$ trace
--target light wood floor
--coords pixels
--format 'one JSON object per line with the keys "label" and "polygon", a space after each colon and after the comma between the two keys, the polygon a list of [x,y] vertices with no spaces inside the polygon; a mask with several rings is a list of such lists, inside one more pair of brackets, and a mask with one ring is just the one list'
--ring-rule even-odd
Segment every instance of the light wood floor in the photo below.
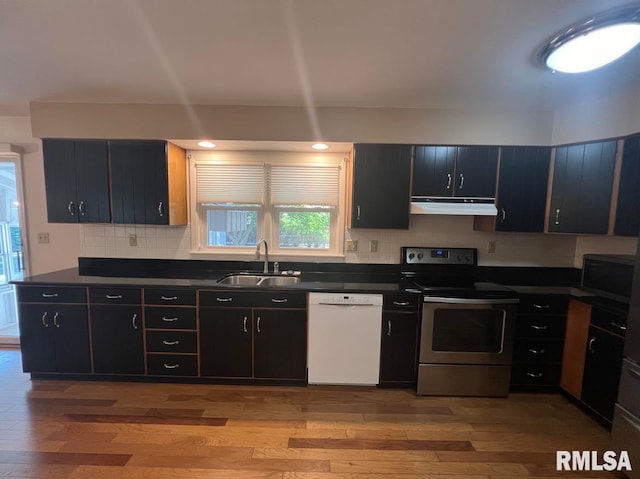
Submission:
{"label": "light wood floor", "polygon": [[609,433],[559,395],[511,394],[508,399],[418,397],[410,390],[378,390],[374,388],[269,387],[57,381],[33,381],[21,371],[19,350],[0,350],[0,478],[77,479],[122,479],[261,478],[284,479],[463,479],[497,479],[571,477],[622,477],[613,473],[572,473],[555,471],[555,450],[607,450]]}

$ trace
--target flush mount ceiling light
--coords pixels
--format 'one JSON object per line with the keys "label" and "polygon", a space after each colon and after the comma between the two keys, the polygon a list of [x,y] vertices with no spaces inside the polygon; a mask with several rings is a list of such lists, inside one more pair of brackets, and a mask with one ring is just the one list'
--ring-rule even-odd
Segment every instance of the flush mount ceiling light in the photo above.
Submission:
{"label": "flush mount ceiling light", "polygon": [[205,148],[215,148],[216,146],[213,142],[209,141],[200,141],[196,144],[199,146]]}
{"label": "flush mount ceiling light", "polygon": [[311,146],[313,149],[320,150],[325,150],[329,148],[329,147],[327,144],[323,143],[316,143]]}
{"label": "flush mount ceiling light", "polygon": [[609,11],[574,25],[556,35],[541,48],[538,54],[538,61],[551,70],[566,73],[577,73],[589,71],[605,65],[619,58],[631,50],[640,43],[640,6],[636,6]]}

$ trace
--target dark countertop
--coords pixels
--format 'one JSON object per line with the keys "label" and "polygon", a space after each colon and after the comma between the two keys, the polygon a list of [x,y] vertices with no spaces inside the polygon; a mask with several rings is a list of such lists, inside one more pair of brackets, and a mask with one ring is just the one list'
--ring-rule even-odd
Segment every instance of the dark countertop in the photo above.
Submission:
{"label": "dark countertop", "polygon": [[558,286],[541,286],[509,285],[505,285],[509,288],[521,294],[544,295],[566,295],[578,298],[589,296],[593,296],[593,294],[576,287]]}

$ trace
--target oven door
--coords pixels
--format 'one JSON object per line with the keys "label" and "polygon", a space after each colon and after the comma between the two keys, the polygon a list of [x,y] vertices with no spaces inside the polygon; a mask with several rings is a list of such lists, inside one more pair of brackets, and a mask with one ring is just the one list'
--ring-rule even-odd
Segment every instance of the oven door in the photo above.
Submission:
{"label": "oven door", "polygon": [[420,347],[420,363],[443,364],[495,364],[510,365],[512,360],[515,330],[516,307],[517,299],[477,299],[424,297],[421,340]]}

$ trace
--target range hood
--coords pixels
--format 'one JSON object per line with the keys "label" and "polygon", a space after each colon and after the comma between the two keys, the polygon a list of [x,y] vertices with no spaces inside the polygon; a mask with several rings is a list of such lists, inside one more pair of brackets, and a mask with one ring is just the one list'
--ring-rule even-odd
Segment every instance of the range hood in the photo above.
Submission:
{"label": "range hood", "polygon": [[412,197],[410,213],[424,215],[460,215],[483,216],[497,216],[497,210],[494,198],[443,198],[421,197]]}

